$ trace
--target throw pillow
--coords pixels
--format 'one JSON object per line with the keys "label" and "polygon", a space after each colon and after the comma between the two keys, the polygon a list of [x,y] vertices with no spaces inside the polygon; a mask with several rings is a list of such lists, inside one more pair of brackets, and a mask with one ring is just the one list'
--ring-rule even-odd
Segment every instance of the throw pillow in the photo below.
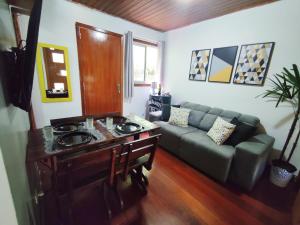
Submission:
{"label": "throw pillow", "polygon": [[231,121],[232,124],[236,125],[236,127],[234,131],[230,137],[229,137],[225,143],[226,145],[230,145],[235,146],[240,143],[247,140],[248,139],[255,133],[256,129],[257,128],[253,126],[243,122],[239,121],[238,118],[234,117]]}
{"label": "throw pillow", "polygon": [[216,144],[220,145],[224,143],[229,137],[233,132],[236,126],[226,121],[220,117],[218,117],[211,128],[208,132],[207,134]]}
{"label": "throw pillow", "polygon": [[169,121],[169,123],[175,125],[183,127],[188,127],[188,119],[190,111],[190,109],[182,108],[171,107],[171,111]]}

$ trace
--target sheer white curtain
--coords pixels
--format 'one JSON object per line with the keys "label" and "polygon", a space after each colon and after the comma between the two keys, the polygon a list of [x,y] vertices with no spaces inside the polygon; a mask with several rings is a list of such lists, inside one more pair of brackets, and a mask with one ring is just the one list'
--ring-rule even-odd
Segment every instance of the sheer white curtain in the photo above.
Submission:
{"label": "sheer white curtain", "polygon": [[125,76],[124,81],[124,89],[125,99],[130,99],[133,97],[134,83],[133,64],[133,35],[131,31],[128,31],[125,35],[125,56],[124,54],[125,60],[125,65],[124,72]]}
{"label": "sheer white curtain", "polygon": [[159,82],[163,85],[164,85],[164,71],[165,55],[165,42],[163,41],[159,41],[158,44],[158,70],[157,70],[159,74],[160,80]]}

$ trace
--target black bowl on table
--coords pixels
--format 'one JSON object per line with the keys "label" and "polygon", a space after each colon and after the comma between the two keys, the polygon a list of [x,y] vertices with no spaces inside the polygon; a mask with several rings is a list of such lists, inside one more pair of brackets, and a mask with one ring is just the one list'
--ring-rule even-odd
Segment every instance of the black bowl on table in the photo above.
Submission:
{"label": "black bowl on table", "polygon": [[124,134],[128,134],[137,132],[141,130],[142,128],[143,127],[138,124],[131,122],[124,122],[126,123],[117,124],[115,130],[116,128],[116,131],[121,133]]}
{"label": "black bowl on table", "polygon": [[53,126],[53,130],[54,134],[61,134],[71,132],[75,132],[82,128],[83,126],[83,124],[81,123],[63,123],[65,124],[60,124]]}
{"label": "black bowl on table", "polygon": [[62,147],[72,147],[76,146],[90,143],[94,137],[93,136],[91,133],[82,131],[77,131],[75,132],[70,132],[65,134],[58,137],[56,141],[58,145],[59,145]]}

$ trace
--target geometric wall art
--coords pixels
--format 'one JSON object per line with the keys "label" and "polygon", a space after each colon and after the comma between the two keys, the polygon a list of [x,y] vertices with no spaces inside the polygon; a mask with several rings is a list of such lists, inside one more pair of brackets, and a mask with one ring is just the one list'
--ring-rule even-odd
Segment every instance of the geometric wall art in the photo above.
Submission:
{"label": "geometric wall art", "polygon": [[273,42],[269,42],[267,43],[262,43],[243,45],[241,47],[240,53],[236,69],[233,80],[233,83],[239,84],[256,85],[263,85],[267,74],[271,59],[275,43]]}
{"label": "geometric wall art", "polygon": [[205,81],[206,79],[208,68],[209,61],[210,57],[210,49],[205,49],[203,50],[196,50],[192,51],[191,61],[189,75],[189,80],[200,81]]}
{"label": "geometric wall art", "polygon": [[211,65],[208,81],[212,82],[229,83],[230,83],[231,79],[232,72],[234,67],[238,46],[230,46],[232,47],[215,48],[213,51]]}

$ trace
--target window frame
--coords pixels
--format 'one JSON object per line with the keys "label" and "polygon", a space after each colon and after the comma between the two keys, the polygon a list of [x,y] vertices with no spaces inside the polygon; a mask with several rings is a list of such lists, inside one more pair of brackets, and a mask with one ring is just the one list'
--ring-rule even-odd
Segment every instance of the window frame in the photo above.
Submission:
{"label": "window frame", "polygon": [[134,86],[141,87],[151,86],[151,83],[147,83],[146,80],[146,73],[147,57],[147,47],[154,47],[158,48],[158,44],[134,38],[133,41],[133,45],[140,46],[145,48],[145,53],[144,58],[145,56],[144,69],[144,81],[135,81],[134,79]]}

